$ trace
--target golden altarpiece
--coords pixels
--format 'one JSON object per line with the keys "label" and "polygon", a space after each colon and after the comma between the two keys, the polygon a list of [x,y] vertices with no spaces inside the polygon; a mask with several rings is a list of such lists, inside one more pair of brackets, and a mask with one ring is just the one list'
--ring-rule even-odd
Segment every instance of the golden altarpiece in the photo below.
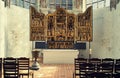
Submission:
{"label": "golden altarpiece", "polygon": [[68,11],[62,8],[57,8],[55,12],[50,14],[45,15],[44,13],[36,11],[36,9],[32,7],[30,7],[30,40],[33,41],[44,41],[46,44],[46,48],[53,49],[71,49],[75,48],[75,44],[79,41],[83,41],[85,42],[89,41],[89,42],[93,40],[93,36],[92,23],[92,7],[89,7],[84,13],[80,13],[77,15],[70,13],[66,12]]}

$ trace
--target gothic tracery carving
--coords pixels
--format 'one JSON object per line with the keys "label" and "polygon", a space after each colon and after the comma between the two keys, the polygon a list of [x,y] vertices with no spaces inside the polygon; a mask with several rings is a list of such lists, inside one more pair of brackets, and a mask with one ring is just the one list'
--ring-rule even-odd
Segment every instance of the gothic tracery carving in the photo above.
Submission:
{"label": "gothic tracery carving", "polygon": [[92,7],[90,7],[84,12],[86,13],[80,14],[82,13],[78,14],[77,19],[78,17],[78,25],[77,38],[78,41],[92,41]]}
{"label": "gothic tracery carving", "polygon": [[45,28],[44,20],[45,18],[45,14],[37,12],[36,9],[35,10],[32,6],[31,8],[31,12],[30,10],[31,14],[30,19],[31,23],[30,21],[30,28],[31,26],[30,31],[30,40],[33,41],[39,40],[44,41],[45,39],[45,30],[44,32]]}

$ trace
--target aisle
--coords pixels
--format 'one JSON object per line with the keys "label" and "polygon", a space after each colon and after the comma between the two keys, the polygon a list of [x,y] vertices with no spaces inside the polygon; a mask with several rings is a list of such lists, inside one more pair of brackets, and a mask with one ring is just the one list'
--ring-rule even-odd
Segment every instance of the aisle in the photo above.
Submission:
{"label": "aisle", "polygon": [[72,64],[42,64],[41,63],[40,68],[38,71],[34,71],[34,78],[73,78],[74,65]]}

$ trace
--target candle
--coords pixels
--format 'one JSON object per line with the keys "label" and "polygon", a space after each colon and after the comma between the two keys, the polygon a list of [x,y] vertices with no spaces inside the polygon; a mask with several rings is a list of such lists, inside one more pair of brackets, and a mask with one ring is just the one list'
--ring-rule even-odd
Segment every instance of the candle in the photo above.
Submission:
{"label": "candle", "polygon": [[88,49],[90,50],[90,54],[92,54],[92,49]]}

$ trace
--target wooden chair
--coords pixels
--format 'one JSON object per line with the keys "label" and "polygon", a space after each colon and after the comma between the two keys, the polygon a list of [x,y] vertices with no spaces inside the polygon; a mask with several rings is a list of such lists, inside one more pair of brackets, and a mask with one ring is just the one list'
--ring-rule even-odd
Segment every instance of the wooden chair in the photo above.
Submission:
{"label": "wooden chair", "polygon": [[89,63],[81,63],[80,65],[79,63],[80,74],[80,78],[86,78],[89,73],[94,72],[95,72],[95,64]]}
{"label": "wooden chair", "polygon": [[120,78],[120,73],[115,73],[114,75],[113,73],[113,78]]}
{"label": "wooden chair", "polygon": [[95,64],[95,69],[97,72],[98,68],[97,70],[98,67],[97,66],[101,63],[101,59],[97,58],[93,58],[89,59],[89,62],[93,64]]}
{"label": "wooden chair", "polygon": [[114,65],[114,59],[110,58],[104,58],[103,60],[102,58],[102,63],[113,63]]}
{"label": "wooden chair", "polygon": [[22,58],[18,58],[18,63],[19,67],[18,65],[19,69],[19,77],[21,78],[22,75],[22,78],[25,76],[27,76],[29,78],[29,73],[30,75],[29,71],[30,63],[30,59],[25,57],[20,57]]}
{"label": "wooden chair", "polygon": [[90,73],[86,78],[111,78],[111,76],[112,75],[101,72],[92,72],[94,73]]}
{"label": "wooden chair", "polygon": [[2,58],[0,58],[0,78],[2,78]]}
{"label": "wooden chair", "polygon": [[74,61],[74,67],[75,69],[73,74],[73,78],[80,77],[80,71],[79,64],[84,63],[88,62],[87,61],[87,59],[85,58],[75,58]]}
{"label": "wooden chair", "polygon": [[120,64],[115,64],[115,69],[114,67],[115,73],[120,73]]}
{"label": "wooden chair", "polygon": [[113,66],[115,66],[111,63],[103,63],[99,64],[97,69],[99,69],[96,71],[106,73],[107,74],[111,74],[112,76],[113,72]]}
{"label": "wooden chair", "polygon": [[116,64],[120,64],[120,59],[116,59]]}
{"label": "wooden chair", "polygon": [[4,58],[3,61],[3,66],[4,78],[19,78],[18,64],[16,58]]}
{"label": "wooden chair", "polygon": [[99,64],[101,63],[101,59],[97,58],[93,58],[89,59],[89,61],[90,63]]}

